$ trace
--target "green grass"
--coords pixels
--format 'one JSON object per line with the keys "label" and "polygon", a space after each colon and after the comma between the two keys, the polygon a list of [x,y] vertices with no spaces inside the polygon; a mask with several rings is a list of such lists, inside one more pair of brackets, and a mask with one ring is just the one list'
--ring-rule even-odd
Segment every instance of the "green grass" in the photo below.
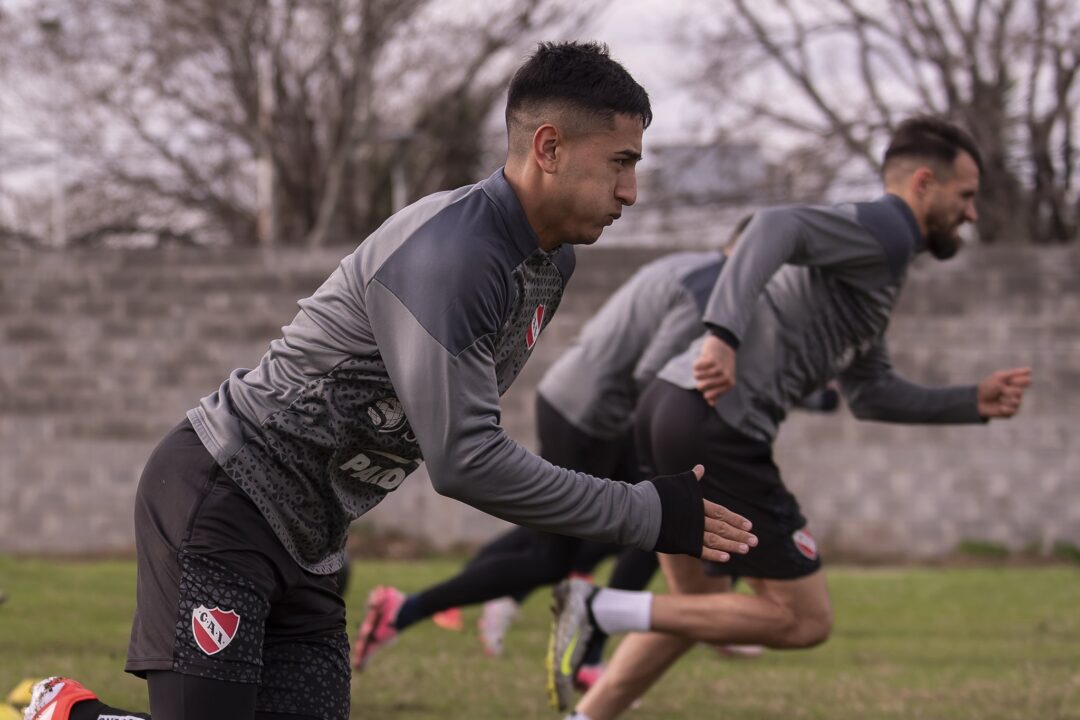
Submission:
{"label": "green grass", "polygon": [[[836,610],[836,632],[826,645],[810,651],[770,652],[756,661],[721,661],[705,647],[690,652],[649,694],[630,720],[718,717],[728,720],[815,719],[1080,720],[1080,570],[1065,565],[1027,568],[887,569],[831,569],[830,586]],[[134,565],[129,561],[65,562],[0,558],[0,585],[11,597],[0,609],[0,691],[5,692],[24,676],[64,673],[79,678],[109,702],[136,710],[146,708],[144,684],[121,673],[133,603]],[[490,718],[558,718],[545,704],[541,663],[548,622],[546,593],[535,593],[508,638],[506,653],[496,660],[482,655],[474,631],[477,609],[466,609],[466,632],[449,633],[426,623],[414,627],[353,681],[353,717],[369,719]],[[358,622],[364,594],[376,583],[392,582],[410,591],[442,579],[458,567],[456,559],[413,562],[364,561],[356,564],[349,596],[350,629]]]}

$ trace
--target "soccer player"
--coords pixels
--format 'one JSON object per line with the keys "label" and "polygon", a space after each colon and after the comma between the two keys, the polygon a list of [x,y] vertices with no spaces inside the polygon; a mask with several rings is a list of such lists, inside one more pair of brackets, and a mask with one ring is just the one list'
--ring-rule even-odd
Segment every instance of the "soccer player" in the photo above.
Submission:
{"label": "soccer player", "polygon": [[[505,166],[478,184],[426,197],[393,216],[347,257],[312,297],[300,301],[300,312],[253,370],[237,370],[158,445],[145,467],[136,498],[137,603],[126,670],[146,678],[155,720],[223,720],[307,718],[342,720],[349,715],[349,652],[344,603],[337,588],[349,522],[370,510],[424,461],[436,490],[517,524],[635,547],[726,560],[755,544],[746,520],[701,498],[700,469],[630,485],[556,467],[510,440],[499,426],[499,395],[510,386],[555,311],[574,265],[573,244],[591,244],[636,198],[635,168],[651,113],[647,94],[601,45],[544,43],[514,75],[507,98],[508,151]],[[74,680],[52,677],[36,686],[27,720],[96,720],[101,716],[146,717],[107,707]]]}
{"label": "soccer player", "polygon": [[[604,676],[578,703],[575,719],[606,720],[620,714],[695,642],[760,644],[773,648],[806,648],[826,641],[832,628],[832,610],[818,552],[795,497],[784,486],[770,447],[785,414],[807,391],[837,377],[851,409],[858,418],[905,423],[979,423],[1016,414],[1032,375],[1026,367],[995,372],[975,385],[927,388],[900,378],[891,367],[884,334],[911,260],[922,251],[944,260],[960,249],[959,227],[974,220],[982,164],[978,148],[967,132],[941,119],[917,116],[902,123],[893,135],[882,165],[885,195],[878,200],[827,207],[792,206],[758,211],[718,280],[704,316],[711,332],[664,368],[639,403],[637,438],[642,460],[660,472],[692,458],[705,458],[705,496],[749,517],[761,542],[750,555],[734,557],[722,570],[746,578],[756,594],[725,593],[726,578],[707,578],[698,560],[667,556],[660,559],[673,595],[597,590],[577,579],[558,586],[554,642],[573,667],[572,645],[580,645],[592,631],[635,632],[620,644]],[[558,700],[569,705],[569,692]]]}
{"label": "soccer player", "polygon": [[[631,436],[632,415],[639,393],[669,359],[685,349],[704,329],[700,316],[725,258],[717,251],[671,253],[644,266],[622,285],[584,327],[571,347],[548,370],[539,384],[536,400],[536,421],[541,457],[559,466],[635,484],[640,478]],[[391,586],[377,586],[369,596],[367,613],[359,631],[353,653],[354,666],[361,670],[376,651],[395,640],[398,634],[417,622],[452,608],[475,604],[508,596],[523,596],[538,587],[558,582],[569,574],[583,549],[581,539],[551,532],[530,531],[526,537],[517,532],[498,540],[451,579],[408,596]],[[614,574],[612,587],[644,589],[656,569],[655,554],[633,549]],[[488,649],[497,652],[501,638],[491,637],[499,628],[485,626],[483,617],[480,630]]]}

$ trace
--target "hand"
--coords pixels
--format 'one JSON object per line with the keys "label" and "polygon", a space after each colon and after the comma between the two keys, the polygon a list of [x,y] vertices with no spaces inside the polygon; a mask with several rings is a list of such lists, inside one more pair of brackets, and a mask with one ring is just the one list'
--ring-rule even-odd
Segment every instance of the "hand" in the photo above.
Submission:
{"label": "hand", "polygon": [[1010,418],[1019,411],[1025,389],[1031,385],[1031,368],[1017,368],[994,372],[979,383],[977,391],[977,408],[980,415],[986,418]]}
{"label": "hand", "polygon": [[711,334],[705,339],[698,356],[693,365],[693,371],[697,389],[704,395],[706,402],[710,405],[714,405],[719,397],[731,389],[735,382],[735,350],[721,339]]}
{"label": "hand", "polygon": [[[702,559],[717,562],[727,562],[730,558],[730,553],[745,554],[758,543],[757,537],[751,534],[752,522],[716,503],[703,499],[705,518],[705,529],[703,543]],[[696,479],[700,482],[704,473],[704,466],[698,465],[693,468]]]}

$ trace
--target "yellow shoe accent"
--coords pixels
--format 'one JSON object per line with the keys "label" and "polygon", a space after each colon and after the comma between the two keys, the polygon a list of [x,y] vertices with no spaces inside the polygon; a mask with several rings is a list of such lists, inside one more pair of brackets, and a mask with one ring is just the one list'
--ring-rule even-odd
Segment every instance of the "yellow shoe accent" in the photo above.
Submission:
{"label": "yellow shoe accent", "polygon": [[24,708],[31,703],[33,686],[45,678],[29,678],[22,681],[15,686],[6,697],[6,703],[17,708]]}
{"label": "yellow shoe accent", "polygon": [[560,668],[563,675],[570,677],[573,675],[572,659],[573,653],[580,638],[580,631],[576,631],[563,656]]}
{"label": "yellow shoe accent", "polygon": [[556,625],[553,621],[551,630],[549,634],[549,641],[547,651],[545,655],[546,681],[546,688],[548,696],[549,706],[558,711],[561,710],[555,683],[555,669],[556,665],[555,656],[555,629]]}

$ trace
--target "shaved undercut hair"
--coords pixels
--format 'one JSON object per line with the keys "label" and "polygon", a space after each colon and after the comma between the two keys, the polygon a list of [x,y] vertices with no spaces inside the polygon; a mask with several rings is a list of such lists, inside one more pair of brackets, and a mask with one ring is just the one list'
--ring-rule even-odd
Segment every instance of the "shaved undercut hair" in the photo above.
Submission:
{"label": "shaved undercut hair", "polygon": [[526,152],[537,127],[549,122],[571,135],[613,128],[616,113],[640,118],[645,128],[652,122],[652,114],[648,94],[619,63],[610,58],[607,45],[592,42],[584,43],[575,42],[555,43],[540,43],[536,51],[517,71],[510,82],[506,107],[506,118],[510,153]]}
{"label": "shaved undercut hair", "polygon": [[923,115],[906,119],[897,128],[885,153],[882,172],[885,179],[894,170],[913,168],[918,164],[930,164],[944,177],[950,176],[957,156],[961,152],[967,153],[975,162],[981,174],[984,170],[982,156],[976,143],[969,133],[957,125],[939,117]]}

